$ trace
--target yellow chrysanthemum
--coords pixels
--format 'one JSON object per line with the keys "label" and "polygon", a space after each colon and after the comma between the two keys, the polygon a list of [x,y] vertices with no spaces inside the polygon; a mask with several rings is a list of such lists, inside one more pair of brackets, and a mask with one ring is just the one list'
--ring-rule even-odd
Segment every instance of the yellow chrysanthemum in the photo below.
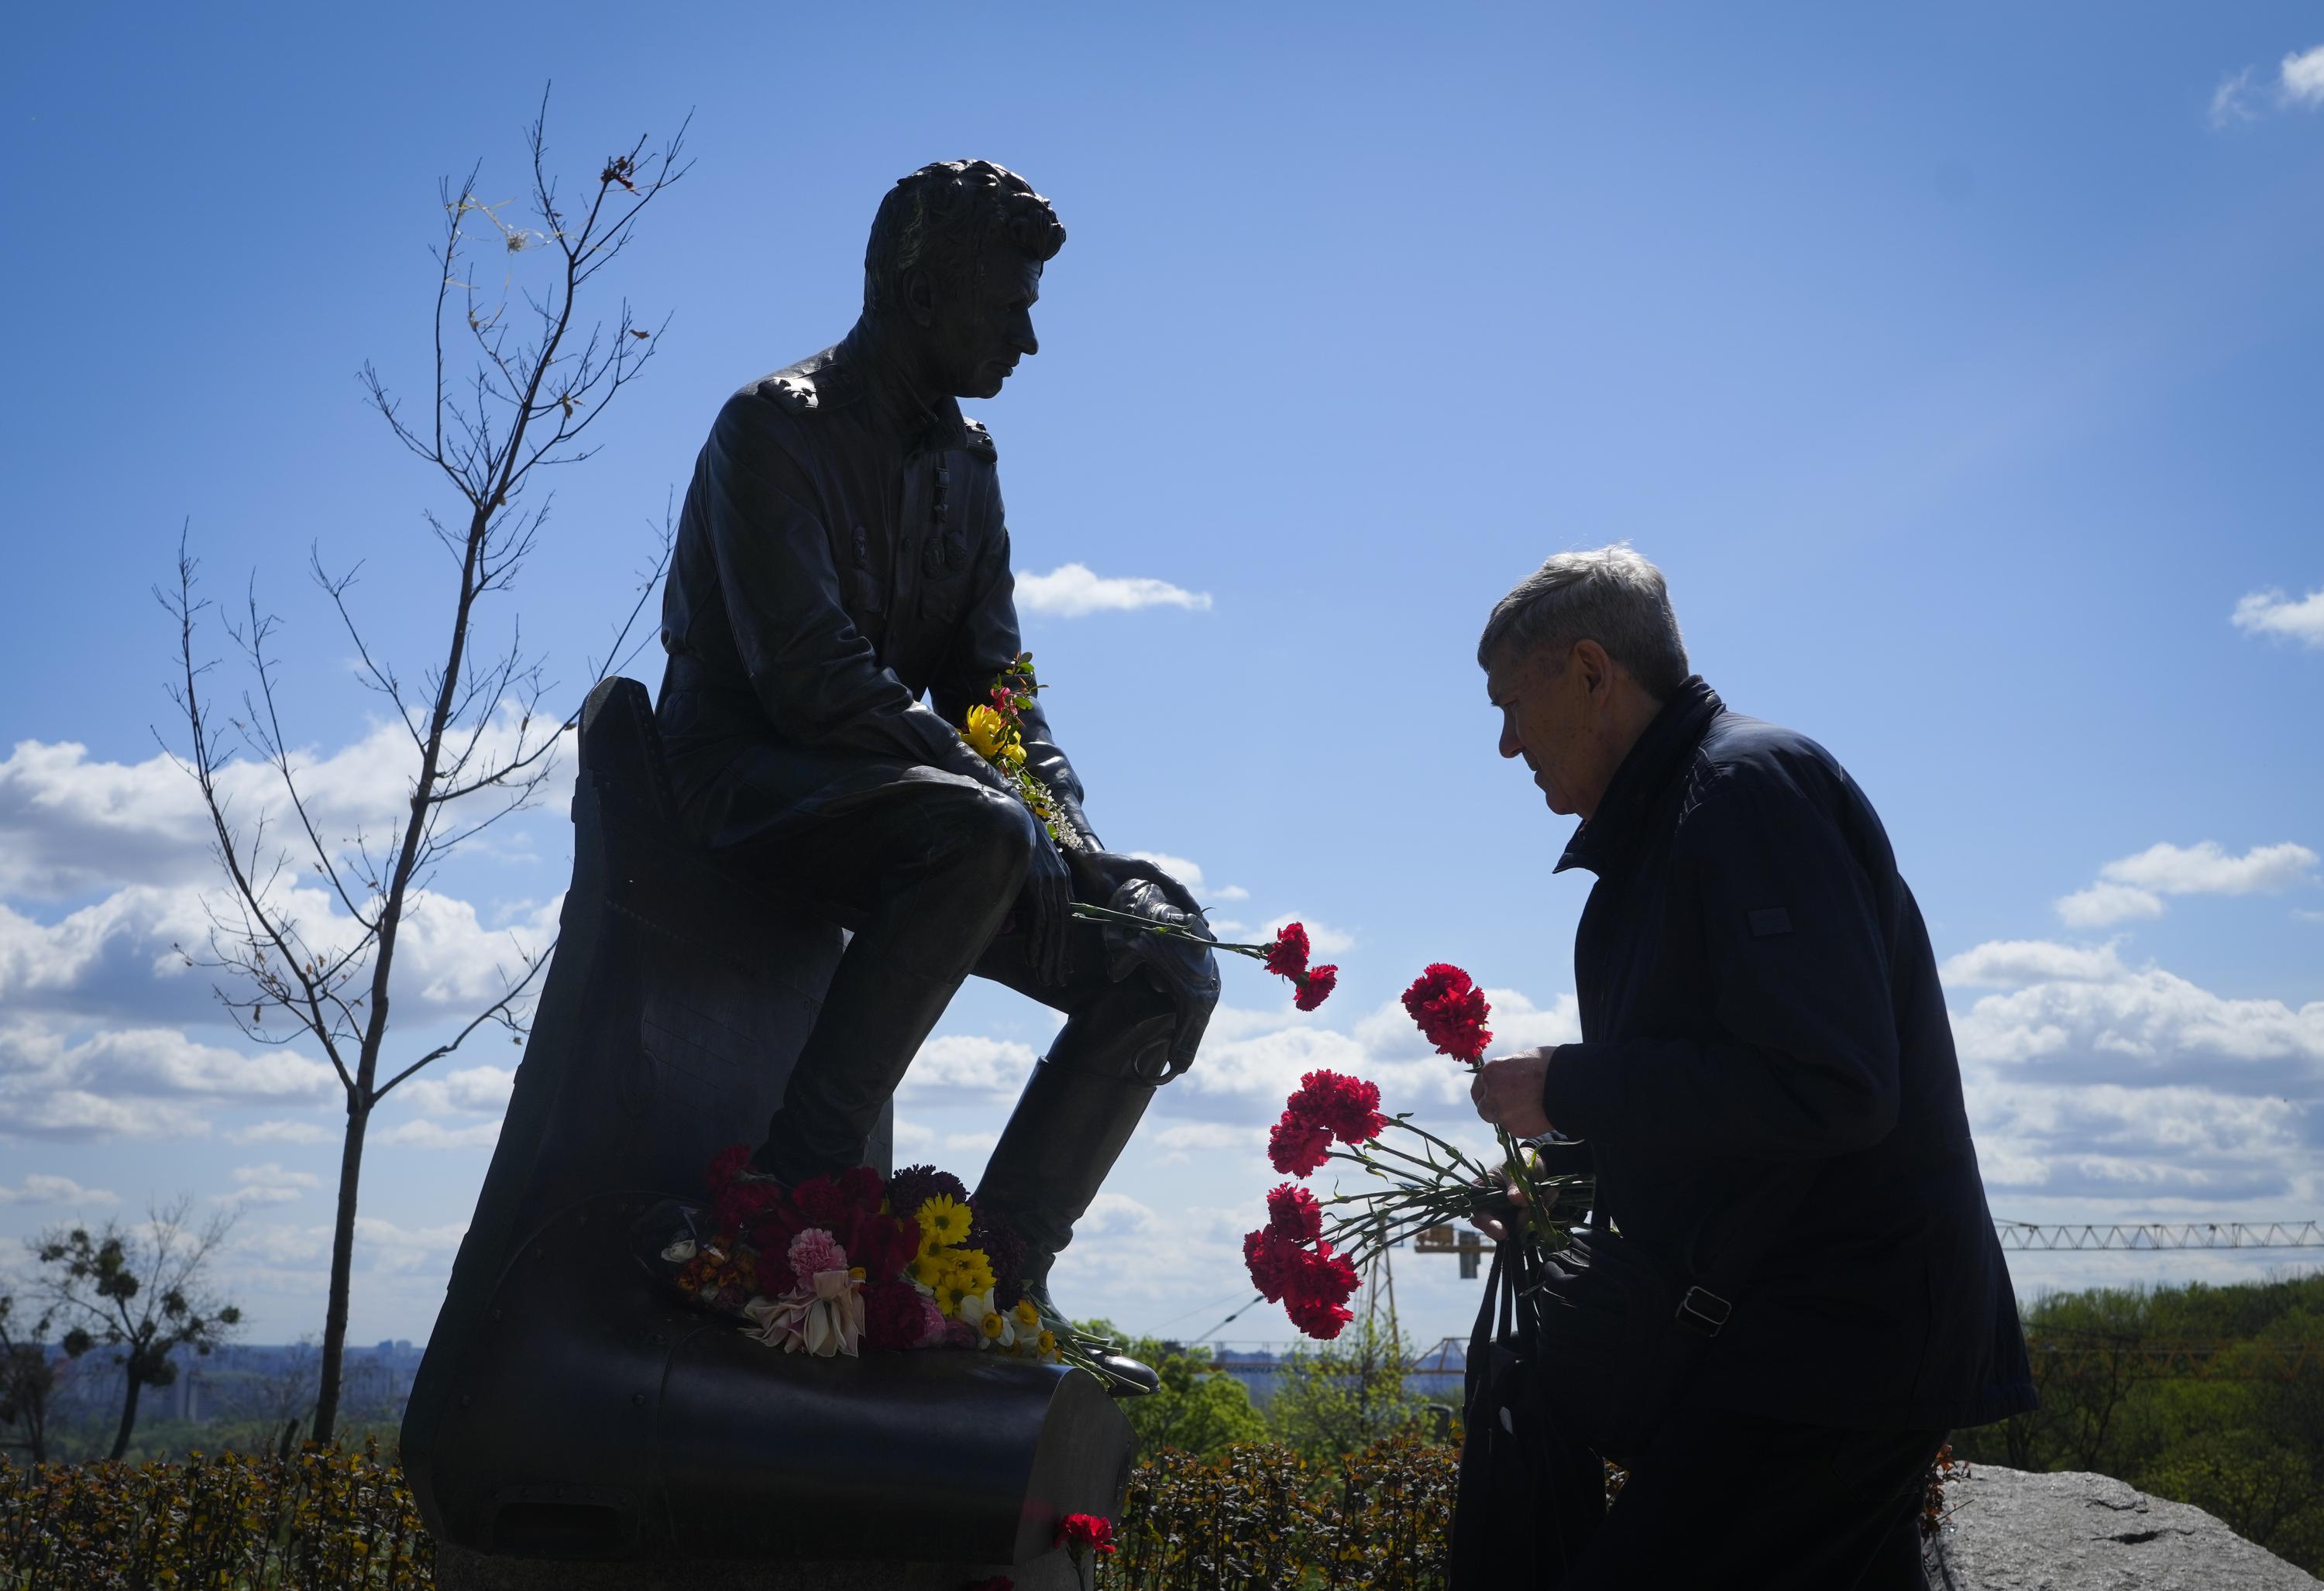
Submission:
{"label": "yellow chrysanthemum", "polygon": [[989,1340],[1001,1338],[1006,1328],[1006,1322],[1001,1315],[989,1311],[979,1325],[983,1337]]}
{"label": "yellow chrysanthemum", "polygon": [[1038,1308],[1028,1299],[1020,1299],[1011,1311],[1016,1321],[1019,1326],[1028,1329],[1039,1326],[1039,1315]]}
{"label": "yellow chrysanthemum", "polygon": [[1027,759],[1026,749],[1021,743],[1012,742],[1003,747],[1001,755],[1011,766],[1020,768],[1024,765]]}
{"label": "yellow chrysanthemum", "polygon": [[944,1194],[935,1194],[923,1202],[918,1213],[918,1219],[924,1236],[932,1234],[939,1245],[949,1246],[964,1243],[969,1236],[972,1224],[972,1213],[964,1204]]}
{"label": "yellow chrysanthemum", "polygon": [[995,1283],[989,1258],[979,1249],[951,1249],[943,1252],[938,1257],[945,1267],[942,1285],[963,1293],[982,1293],[990,1292]]}
{"label": "yellow chrysanthemum", "polygon": [[980,704],[969,710],[964,736],[978,753],[989,759],[999,758],[1009,739],[1010,726],[1006,718],[991,706]]}
{"label": "yellow chrysanthemum", "polygon": [[939,1253],[925,1251],[908,1265],[907,1273],[912,1282],[934,1289],[942,1289],[949,1267],[946,1259]]}

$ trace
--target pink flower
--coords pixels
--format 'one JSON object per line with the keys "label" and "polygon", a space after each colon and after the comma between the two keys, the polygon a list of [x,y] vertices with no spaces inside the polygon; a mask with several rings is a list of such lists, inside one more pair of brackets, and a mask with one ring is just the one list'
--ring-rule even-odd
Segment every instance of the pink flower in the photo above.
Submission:
{"label": "pink flower", "polygon": [[788,1257],[793,1272],[801,1286],[811,1287],[817,1274],[848,1269],[846,1255],[829,1230],[819,1228],[809,1228],[802,1230],[793,1237],[788,1250]]}

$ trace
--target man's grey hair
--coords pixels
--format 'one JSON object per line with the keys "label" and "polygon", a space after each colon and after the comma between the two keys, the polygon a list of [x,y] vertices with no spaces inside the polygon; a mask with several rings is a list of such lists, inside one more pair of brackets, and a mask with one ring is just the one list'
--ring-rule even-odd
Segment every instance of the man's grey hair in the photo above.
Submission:
{"label": "man's grey hair", "polygon": [[1687,656],[1662,572],[1624,542],[1595,549],[1552,556],[1495,605],[1477,649],[1480,665],[1489,671],[1501,658],[1553,648],[1561,658],[1580,640],[1593,639],[1656,700],[1667,700],[1691,675]]}

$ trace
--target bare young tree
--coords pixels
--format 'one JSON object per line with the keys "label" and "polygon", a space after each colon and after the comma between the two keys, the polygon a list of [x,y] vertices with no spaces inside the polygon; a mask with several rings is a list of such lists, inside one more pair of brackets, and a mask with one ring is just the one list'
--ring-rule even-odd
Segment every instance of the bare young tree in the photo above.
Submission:
{"label": "bare young tree", "polygon": [[[481,606],[508,591],[537,543],[550,506],[535,476],[591,455],[583,436],[654,354],[661,328],[637,326],[625,300],[609,323],[579,313],[598,275],[630,243],[641,212],[686,170],[678,161],[685,128],[657,153],[644,139],[604,161],[584,203],[568,207],[548,169],[544,99],[530,128],[530,214],[520,224],[481,196],[478,170],[441,191],[447,227],[436,249],[433,400],[427,418],[413,420],[369,364],[359,379],[392,435],[449,488],[454,512],[423,517],[449,561],[442,643],[414,683],[369,640],[350,601],[359,565],[334,570],[314,551],[309,572],[353,643],[361,682],[382,698],[410,740],[411,777],[387,835],[328,833],[279,709],[278,620],[262,611],[254,588],[226,630],[250,676],[238,715],[218,722],[198,636],[208,602],[196,596],[196,564],[181,544],[175,585],[156,593],[179,627],[180,674],[171,688],[187,738],[173,753],[200,789],[226,886],[213,904],[208,947],[186,957],[212,970],[219,1003],[251,1040],[318,1045],[343,1085],[346,1112],[312,1436],[328,1442],[337,1425],[364,1145],[371,1112],[400,1084],[489,1026],[522,1035],[530,995],[554,946],[515,946],[493,990],[447,1039],[391,1057],[391,991],[399,941],[413,902],[460,844],[530,803],[550,776],[560,735],[578,715],[542,711],[552,691],[512,617],[504,642],[487,646],[477,629]],[[222,774],[238,753],[272,768],[279,796],[271,808],[238,813]],[[604,662],[614,668],[668,560],[671,532],[665,517],[659,549]],[[333,906],[321,921],[303,920],[291,906],[291,884],[316,879]]]}
{"label": "bare young tree", "polygon": [[39,1285],[52,1319],[68,1324],[60,1346],[77,1359],[102,1346],[125,1373],[123,1403],[110,1459],[124,1458],[134,1430],[143,1387],[170,1385],[179,1372],[171,1355],[185,1347],[205,1356],[226,1338],[240,1322],[240,1311],[214,1294],[207,1274],[234,1219],[223,1212],[196,1230],[187,1223],[191,1200],[182,1198],[169,1206],[153,1208],[143,1228],[124,1228],[110,1220],[94,1233],[83,1227],[52,1229],[27,1244],[42,1269]]}

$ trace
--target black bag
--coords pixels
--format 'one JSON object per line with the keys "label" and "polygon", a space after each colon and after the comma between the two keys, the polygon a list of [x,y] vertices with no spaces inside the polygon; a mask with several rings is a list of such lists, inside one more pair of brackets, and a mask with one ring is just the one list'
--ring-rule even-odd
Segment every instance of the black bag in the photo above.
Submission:
{"label": "black bag", "polygon": [[1458,1472],[1449,1579],[1450,1591],[1529,1591],[1555,1585],[1570,1571],[1604,1513],[1604,1473],[1597,1456],[1560,1429],[1548,1402],[1548,1381],[1556,1369],[1540,1363],[1531,1318],[1538,1296],[1520,1244],[1498,1245],[1469,1347],[1464,1377],[1464,1438]]}
{"label": "black bag", "polygon": [[1540,1370],[1550,1412],[1563,1428],[1618,1465],[1635,1460],[1725,1324],[1744,1285],[1803,1202],[1821,1167],[1810,1163],[1779,1168],[1734,1215],[1729,1234],[1711,1258],[1688,1274],[1674,1275],[1594,1214],[1591,1227],[1573,1230],[1567,1246],[1543,1258],[1533,1291],[1516,1318],[1532,1329],[1528,1347]]}

